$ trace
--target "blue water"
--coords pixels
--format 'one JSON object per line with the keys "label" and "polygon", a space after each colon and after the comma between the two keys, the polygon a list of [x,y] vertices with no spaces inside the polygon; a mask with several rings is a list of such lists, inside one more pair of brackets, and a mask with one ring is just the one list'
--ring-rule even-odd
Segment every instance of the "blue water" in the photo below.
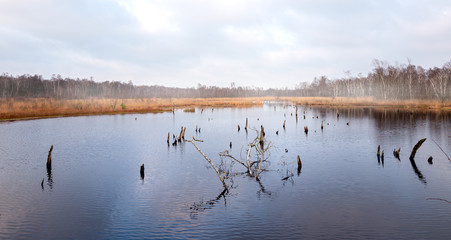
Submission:
{"label": "blue water", "polygon": [[[69,239],[215,238],[226,239],[240,238],[347,239],[377,238],[390,239],[447,239],[451,233],[451,204],[444,200],[451,201],[451,163],[434,142],[441,146],[447,154],[451,155],[451,114],[431,112],[401,112],[371,109],[339,109],[340,117],[336,116],[337,109],[307,107],[299,106],[297,122],[294,106],[268,103],[262,107],[244,108],[197,108],[194,114],[179,110],[174,113],[114,115],[58,118],[0,123],[0,239]],[[253,141],[262,124],[266,130],[266,142],[272,142],[258,182],[246,174],[246,169],[239,164],[230,165],[230,159],[221,159],[218,153],[227,150],[238,159],[245,158],[248,143]],[[168,132],[178,135],[182,126],[187,127],[185,139],[197,138],[205,142],[195,142],[217,167],[226,165],[231,175],[226,181],[230,189],[222,196],[223,187],[214,170],[190,142],[183,142],[174,147],[166,142]],[[415,172],[409,159],[411,149],[422,137],[427,139],[415,156],[415,163],[423,178]],[[47,153],[53,144],[51,174],[46,169]],[[386,153],[383,163],[376,158],[377,145]],[[303,165],[301,173],[297,174],[296,155],[301,157]],[[393,156],[393,148],[401,148],[400,161]],[[144,180],[140,175],[140,164],[145,164]],[[247,134],[244,128],[246,117],[250,120]],[[429,155],[433,157],[433,165],[428,164]],[[308,126],[309,134],[304,134],[304,126]],[[254,150],[251,159],[257,160]],[[196,125],[202,130],[195,133]],[[285,119],[286,125],[285,131],[282,126]],[[321,131],[321,120],[325,127]]]}

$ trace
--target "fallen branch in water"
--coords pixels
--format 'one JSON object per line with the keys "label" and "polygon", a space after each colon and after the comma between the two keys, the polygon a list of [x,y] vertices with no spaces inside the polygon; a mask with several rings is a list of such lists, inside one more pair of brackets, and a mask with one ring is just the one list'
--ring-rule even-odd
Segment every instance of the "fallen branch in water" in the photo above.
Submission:
{"label": "fallen branch in water", "polygon": [[[265,160],[265,153],[269,150],[270,146],[272,146],[271,142],[267,142],[266,148],[264,145],[264,131],[263,133],[256,130],[257,136],[252,142],[248,144],[248,147],[245,160],[240,160],[234,157],[230,154],[228,150],[226,150],[218,154],[222,157],[227,157],[240,164],[245,167],[249,176],[258,178],[259,173],[261,172],[262,164]],[[252,148],[255,148],[261,155],[257,161],[253,161],[251,162],[250,158],[251,156]],[[254,170],[252,170],[254,165],[255,164],[259,165]],[[256,173],[254,176],[254,172]],[[263,126],[262,129],[263,131]]]}
{"label": "fallen branch in water", "polygon": [[445,199],[439,198],[428,198],[425,200],[437,200],[447,202],[449,204],[451,204],[451,202]]}
{"label": "fallen branch in water", "polygon": [[246,169],[247,167],[247,165],[234,157],[231,155],[230,154],[228,150],[225,150],[225,151],[218,154],[222,157],[228,157],[244,166]]}
{"label": "fallen branch in water", "polygon": [[432,140],[439,148],[445,155],[448,159],[450,162],[451,160],[450,158],[446,153],[439,145],[436,141],[432,139]]}
{"label": "fallen branch in water", "polygon": [[193,144],[194,146],[205,159],[209,162],[212,167],[216,172],[225,189],[228,190],[228,187],[225,182],[223,178],[218,170],[212,162],[198,147],[194,142],[195,141],[200,141],[195,139],[194,138],[193,136],[192,140],[185,140]]}
{"label": "fallen branch in water", "polygon": [[258,168],[257,169],[256,178],[257,180],[261,169],[262,163],[264,161],[264,157],[265,153],[269,148],[271,144],[271,142],[270,142],[268,143],[266,148],[265,149],[263,144],[262,144],[260,149],[258,146],[256,147],[257,151],[259,151],[261,154],[261,158],[259,162]]}

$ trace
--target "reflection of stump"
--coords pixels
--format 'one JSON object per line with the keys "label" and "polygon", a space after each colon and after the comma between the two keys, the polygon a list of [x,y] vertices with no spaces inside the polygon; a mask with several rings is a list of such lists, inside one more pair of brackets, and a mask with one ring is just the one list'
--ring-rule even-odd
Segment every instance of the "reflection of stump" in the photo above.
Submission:
{"label": "reflection of stump", "polygon": [[52,159],[52,155],[53,145],[51,145],[51,147],[49,151],[46,165],[47,167],[47,171],[51,171]]}
{"label": "reflection of stump", "polygon": [[144,179],[145,174],[144,171],[144,164],[142,164],[140,168],[140,173],[141,179]]}

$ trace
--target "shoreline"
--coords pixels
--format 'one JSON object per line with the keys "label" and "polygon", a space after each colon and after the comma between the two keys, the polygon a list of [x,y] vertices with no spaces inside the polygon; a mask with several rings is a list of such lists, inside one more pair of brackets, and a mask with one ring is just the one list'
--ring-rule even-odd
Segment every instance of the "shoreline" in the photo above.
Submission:
{"label": "shoreline", "polygon": [[182,109],[188,112],[194,111],[193,108],[214,107],[246,107],[261,106],[265,102],[284,102],[295,105],[343,108],[367,108],[418,111],[451,111],[451,101],[443,102],[428,100],[424,101],[414,100],[393,101],[370,98],[353,98],[305,97],[249,97],[245,98],[174,98],[168,99],[152,98],[130,99],[83,99],[59,100],[44,98],[22,99],[0,99],[0,121],[31,120],[35,119],[80,116],[103,115],[142,113],[155,113],[170,112],[174,110]]}

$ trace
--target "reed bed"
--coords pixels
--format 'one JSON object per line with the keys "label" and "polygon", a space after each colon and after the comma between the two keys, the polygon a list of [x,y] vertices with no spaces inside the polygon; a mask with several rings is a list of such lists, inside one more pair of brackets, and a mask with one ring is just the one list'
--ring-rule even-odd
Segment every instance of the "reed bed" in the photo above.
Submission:
{"label": "reed bed", "polygon": [[32,99],[0,99],[0,119],[38,118],[43,117],[71,116],[84,115],[106,114],[160,112],[171,111],[178,109],[189,109],[186,111],[191,111],[195,107],[205,108],[210,107],[248,107],[262,105],[264,101],[272,100],[275,98],[193,98],[185,99],[181,98],[167,99],[152,98],[130,99],[88,99],[58,100],[46,98],[34,98]]}
{"label": "reed bed", "polygon": [[280,97],[279,99],[282,101],[290,102],[297,105],[318,105],[342,107],[382,107],[386,108],[409,109],[419,109],[442,110],[451,110],[451,101],[447,101],[443,102],[436,100],[386,100],[376,99],[372,97],[360,97],[356,98],[340,97],[335,98],[327,97]]}
{"label": "reed bed", "polygon": [[46,98],[16,99],[0,99],[0,120],[17,119],[67,116],[130,113],[164,112],[180,109],[186,109],[187,112],[192,112],[196,107],[200,108],[217,107],[244,107],[261,106],[264,102],[271,101],[279,101],[299,105],[350,107],[375,107],[432,110],[451,110],[451,101],[444,102],[427,100],[429,101],[412,100],[402,101],[385,101],[367,97],[363,98],[338,98],[316,97],[250,97],[248,98],[174,98],[170,99],[152,98],[128,99],[83,99],[61,100]]}

